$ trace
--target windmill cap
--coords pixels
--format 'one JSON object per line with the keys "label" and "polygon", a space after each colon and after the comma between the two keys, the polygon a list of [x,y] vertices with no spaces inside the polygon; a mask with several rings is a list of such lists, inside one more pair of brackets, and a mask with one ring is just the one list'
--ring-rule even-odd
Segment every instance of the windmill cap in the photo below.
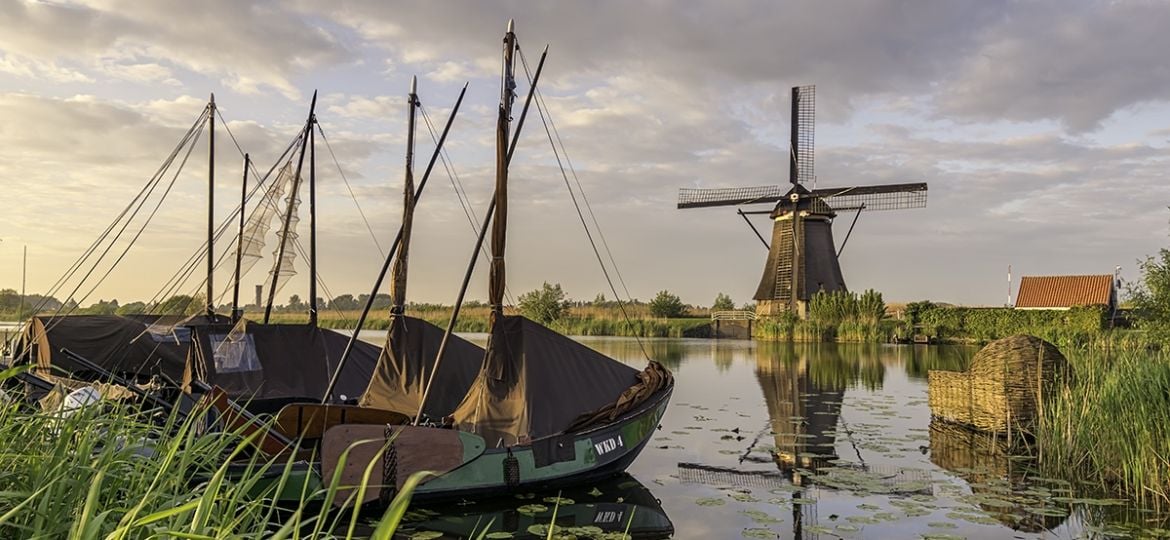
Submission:
{"label": "windmill cap", "polygon": [[412,76],[411,79],[410,84],[410,88],[409,93],[412,94],[416,94],[417,92],[417,76]]}
{"label": "windmill cap", "polygon": [[514,32],[514,19],[509,19],[507,26],[507,32],[510,33]]}

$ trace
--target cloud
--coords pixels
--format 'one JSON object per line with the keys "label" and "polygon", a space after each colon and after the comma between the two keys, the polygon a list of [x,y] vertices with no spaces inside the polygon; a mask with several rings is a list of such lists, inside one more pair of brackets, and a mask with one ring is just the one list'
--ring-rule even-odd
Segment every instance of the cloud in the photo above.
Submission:
{"label": "cloud", "polygon": [[322,27],[283,8],[279,2],[261,2],[246,6],[227,0],[194,3],[173,1],[142,3],[125,0],[97,0],[66,3],[28,2],[9,0],[0,11],[0,27],[7,29],[2,49],[8,53],[62,69],[69,63],[90,64],[91,69],[103,69],[97,58],[105,56],[125,56],[125,50],[135,51],[135,64],[146,66],[168,62],[194,73],[218,76],[228,86],[244,93],[259,93],[265,88],[274,89],[290,99],[299,99],[300,93],[291,81],[293,75],[325,65],[354,61],[354,57],[337,39]]}

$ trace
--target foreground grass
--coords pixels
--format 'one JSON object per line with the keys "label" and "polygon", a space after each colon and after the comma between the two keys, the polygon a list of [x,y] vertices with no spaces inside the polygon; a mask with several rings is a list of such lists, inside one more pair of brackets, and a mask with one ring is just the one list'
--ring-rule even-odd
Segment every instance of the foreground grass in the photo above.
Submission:
{"label": "foreground grass", "polygon": [[1041,465],[1049,474],[1094,483],[1107,492],[1123,495],[1144,504],[1170,508],[1170,353],[1123,352],[1104,358],[1098,353],[1075,351],[1067,354],[1075,370],[1075,383],[1049,399],[1041,413],[1036,440],[1040,445]]}
{"label": "foreground grass", "polygon": [[[330,503],[341,494],[335,478],[325,486],[293,473],[291,460],[250,457],[251,443],[237,434],[205,433],[206,412],[196,413],[181,421],[169,411],[139,411],[135,407],[104,402],[77,410],[71,415],[41,412],[17,403],[0,404],[0,537],[11,538],[269,538],[350,538],[359,522],[376,530],[372,538],[389,538],[409,503],[410,489],[404,490],[383,515],[372,524],[353,510],[333,511]],[[277,493],[292,494],[294,502],[277,504],[273,498]],[[229,474],[228,460],[245,463],[241,472]]]}

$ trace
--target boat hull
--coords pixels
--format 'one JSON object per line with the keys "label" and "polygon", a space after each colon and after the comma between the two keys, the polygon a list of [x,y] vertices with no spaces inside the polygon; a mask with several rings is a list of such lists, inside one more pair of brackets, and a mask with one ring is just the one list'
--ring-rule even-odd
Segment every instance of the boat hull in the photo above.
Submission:
{"label": "boat hull", "polygon": [[[457,498],[474,498],[504,494],[517,491],[531,491],[585,483],[613,476],[624,471],[636,459],[659,425],[673,390],[670,385],[641,406],[611,423],[581,432],[541,439],[524,446],[489,449],[462,466],[418,486],[413,494],[416,501],[432,501]],[[515,481],[510,483],[505,479],[507,459],[514,458]]]}

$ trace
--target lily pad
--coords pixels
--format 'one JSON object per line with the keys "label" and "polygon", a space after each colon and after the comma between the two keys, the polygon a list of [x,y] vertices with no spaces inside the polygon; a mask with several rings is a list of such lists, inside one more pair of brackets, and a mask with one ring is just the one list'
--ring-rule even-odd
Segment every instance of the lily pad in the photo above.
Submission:
{"label": "lily pad", "polygon": [[742,536],[746,538],[759,539],[773,539],[778,538],[778,534],[769,529],[763,528],[747,528],[742,531]]}
{"label": "lily pad", "polygon": [[722,506],[726,504],[726,500],[722,498],[701,498],[703,499],[698,499],[694,502],[701,506],[713,507],[716,506]]}

